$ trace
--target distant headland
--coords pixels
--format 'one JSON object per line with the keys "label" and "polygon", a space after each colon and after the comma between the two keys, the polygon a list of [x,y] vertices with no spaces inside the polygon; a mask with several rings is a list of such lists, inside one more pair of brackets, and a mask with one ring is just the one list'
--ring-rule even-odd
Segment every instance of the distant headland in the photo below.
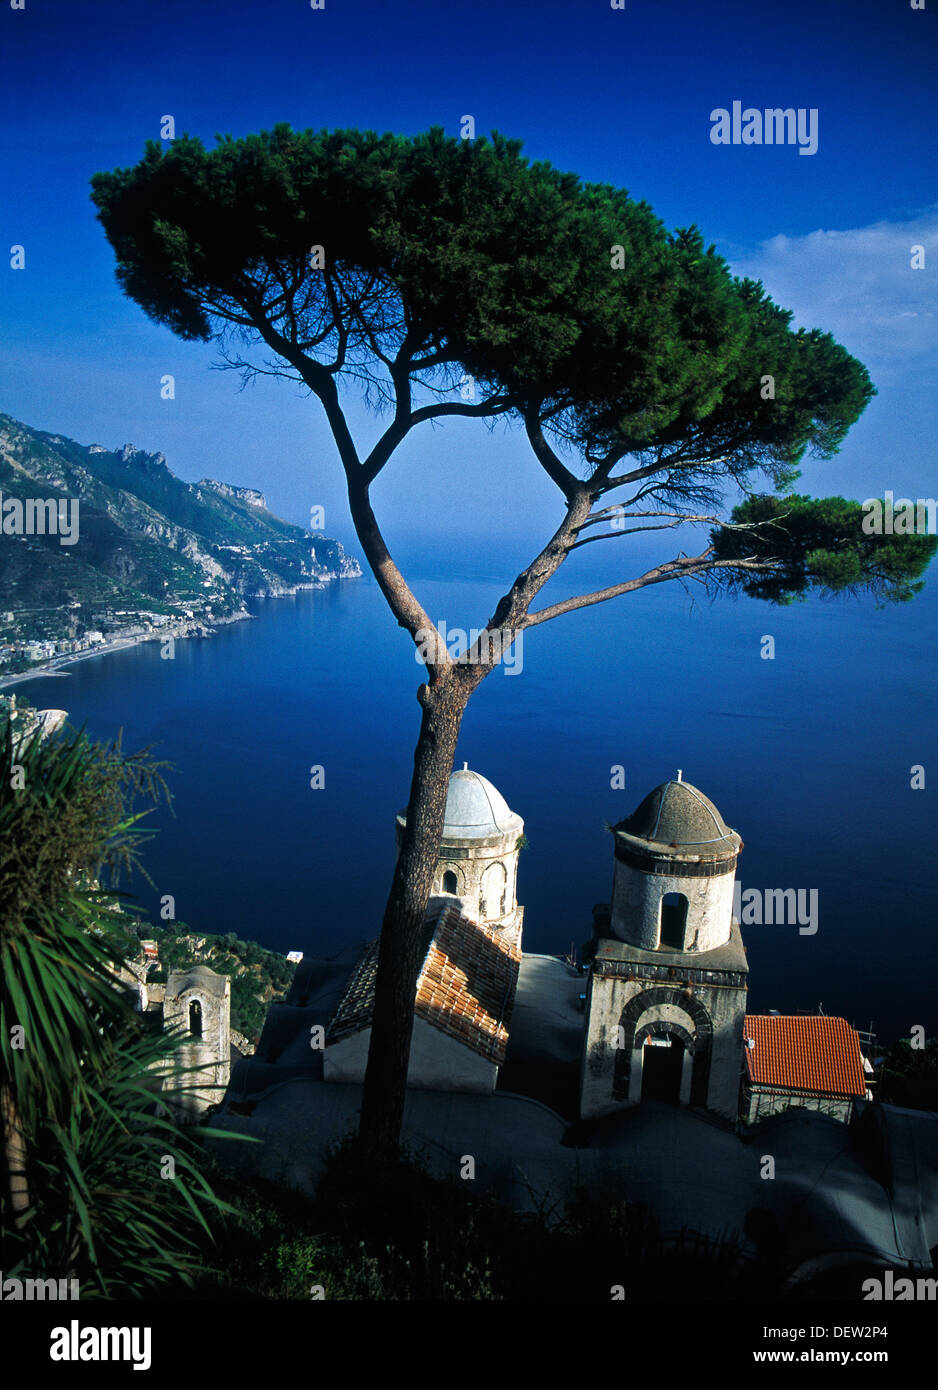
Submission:
{"label": "distant headland", "polygon": [[129,444],[115,451],[37,430],[0,413],[0,672],[0,687],[55,670],[75,660],[151,640],[169,643],[184,637],[209,635],[217,625],[247,618],[246,599],[283,596],[361,575],[360,565],[338,542],[275,517],[260,492],[208,478],[191,484],[173,475],[161,453],[150,454]]}

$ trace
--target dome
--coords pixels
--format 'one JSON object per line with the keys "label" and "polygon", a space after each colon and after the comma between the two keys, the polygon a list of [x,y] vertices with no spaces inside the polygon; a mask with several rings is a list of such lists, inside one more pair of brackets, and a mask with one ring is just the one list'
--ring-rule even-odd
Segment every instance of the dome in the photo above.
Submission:
{"label": "dome", "polygon": [[715,805],[697,788],[681,780],[669,780],[650,792],[631,815],[615,827],[615,832],[627,844],[661,853],[682,853],[695,857],[719,857],[737,853],[741,846],[741,839],[735,831],[727,827]]}
{"label": "dome", "polygon": [[484,777],[468,768],[467,763],[462,769],[452,772],[449,783],[443,832],[443,838],[468,839],[504,835],[520,829],[521,821],[510,809],[498,790]]}

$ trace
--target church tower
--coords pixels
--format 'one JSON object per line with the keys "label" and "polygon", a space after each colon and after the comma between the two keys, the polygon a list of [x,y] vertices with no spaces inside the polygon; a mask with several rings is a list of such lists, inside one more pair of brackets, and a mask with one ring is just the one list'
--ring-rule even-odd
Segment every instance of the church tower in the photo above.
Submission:
{"label": "church tower", "polygon": [[612,903],[594,909],[594,951],[587,998],[587,1022],[581,1084],[581,1114],[584,1118],[610,1113],[650,1097],[709,1109],[732,1121],[737,1117],[748,969],[738,923],[732,917],[735,869],[742,842],[707,797],[679,774],[651,792],[631,815],[614,828],[615,860]]}
{"label": "church tower", "polygon": [[[524,825],[522,818],[513,812],[493,784],[466,764],[450,776],[442,837],[432,896],[447,896],[461,900],[463,915],[486,927],[511,928],[522,923],[523,909],[517,904],[517,872]],[[406,823],[405,812],[397,817],[398,846]]]}
{"label": "church tower", "polygon": [[174,1084],[182,1089],[174,1104],[182,1119],[195,1119],[207,1109],[223,1100],[230,1076],[230,978],[202,965],[195,965],[186,969],[171,972],[166,983],[163,1007],[163,1023],[165,1030],[180,1034],[181,1042],[173,1057],[178,1072]]}

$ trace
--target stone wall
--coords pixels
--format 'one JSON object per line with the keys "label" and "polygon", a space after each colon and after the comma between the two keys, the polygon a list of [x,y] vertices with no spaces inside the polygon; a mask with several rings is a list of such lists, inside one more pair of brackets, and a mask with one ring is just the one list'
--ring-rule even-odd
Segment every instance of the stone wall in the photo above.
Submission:
{"label": "stone wall", "polygon": [[188,970],[171,972],[166,984],[163,1006],[164,1029],[178,1033],[184,1039],[175,1054],[177,1073],[175,1084],[186,1088],[182,1095],[174,1099],[173,1106],[185,1118],[195,1118],[211,1106],[222,1102],[230,1074],[230,979],[204,966],[197,966]]}
{"label": "stone wall", "polygon": [[734,870],[716,875],[692,875],[688,873],[649,873],[634,867],[617,858],[615,864],[611,924],[612,935],[646,950],[654,950],[660,945],[661,903],[666,894],[679,893],[688,899],[684,950],[707,952],[726,943],[729,939],[733,905]]}
{"label": "stone wall", "polygon": [[[587,1019],[581,1079],[581,1117],[597,1117],[641,1102],[645,1036],[650,1032],[680,1042],[684,1052],[679,1102],[710,1110],[733,1122],[738,1112],[747,988],[747,966],[737,923],[733,923],[731,941],[721,950],[709,953],[646,952],[612,940],[601,941],[591,970],[586,1009]],[[643,974],[656,963],[669,978],[654,980]],[[683,973],[693,965],[693,980]]]}

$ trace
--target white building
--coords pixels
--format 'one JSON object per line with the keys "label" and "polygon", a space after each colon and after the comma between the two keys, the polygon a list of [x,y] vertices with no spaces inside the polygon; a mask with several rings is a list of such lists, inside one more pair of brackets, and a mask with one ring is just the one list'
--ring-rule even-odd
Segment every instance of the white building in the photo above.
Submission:
{"label": "white building", "polygon": [[737,1115],[742,1060],[748,967],[738,924],[732,917],[734,872],[743,841],[725,824],[713,803],[679,775],[648,794],[633,814],[614,828],[615,864],[611,905],[594,909],[594,953],[589,980],[581,1084],[581,1116],[595,1117],[637,1104],[646,1096],[709,1109],[734,1122]]}
{"label": "white building", "polygon": [[[517,903],[517,872],[523,823],[492,784],[467,766],[451,775],[435,889],[426,919],[415,998],[415,1014],[408,1077],[409,1086],[437,1090],[494,1093],[500,1066],[504,1063],[520,964],[523,909]],[[367,942],[329,1024],[322,1070],[325,1081],[362,1083],[367,1066],[379,942]],[[398,844],[407,820],[403,813],[397,817]]]}
{"label": "white building", "polygon": [[[517,903],[517,872],[524,827],[523,819],[513,812],[491,782],[464,764],[462,770],[454,771],[450,777],[434,893],[458,898],[465,917],[483,924],[506,928],[522,926],[523,910]],[[406,814],[402,812],[397,818],[398,846],[406,824]]]}

